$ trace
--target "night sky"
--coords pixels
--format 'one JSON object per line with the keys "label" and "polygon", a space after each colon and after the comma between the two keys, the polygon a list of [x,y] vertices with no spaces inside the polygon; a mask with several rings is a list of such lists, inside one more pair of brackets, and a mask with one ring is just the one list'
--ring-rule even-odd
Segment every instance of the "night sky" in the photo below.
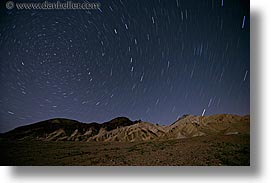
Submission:
{"label": "night sky", "polygon": [[[162,124],[170,124],[183,114],[206,115],[228,113],[244,115],[249,114],[250,68],[249,37],[250,28],[249,1],[239,0],[104,0],[91,2],[101,2],[100,10],[9,10],[5,8],[5,1],[1,1],[0,28],[0,133],[15,127],[57,117],[73,119],[83,122],[103,122],[119,116],[125,116],[133,120],[140,120]],[[39,0],[31,2],[44,2]],[[28,2],[28,0],[17,2]]]}

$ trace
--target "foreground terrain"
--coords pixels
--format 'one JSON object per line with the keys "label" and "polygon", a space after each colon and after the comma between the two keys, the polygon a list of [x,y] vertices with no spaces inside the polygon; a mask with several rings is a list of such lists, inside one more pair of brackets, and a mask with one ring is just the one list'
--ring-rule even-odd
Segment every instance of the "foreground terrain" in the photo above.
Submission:
{"label": "foreground terrain", "polygon": [[59,141],[55,142],[51,141],[13,141],[1,140],[0,143],[1,152],[0,165],[102,165],[143,166],[152,166],[157,165],[161,166],[198,165],[244,165],[248,166],[250,161],[249,150],[249,135],[232,134],[234,135],[217,135],[205,136],[182,139],[156,141],[134,142],[87,142]]}

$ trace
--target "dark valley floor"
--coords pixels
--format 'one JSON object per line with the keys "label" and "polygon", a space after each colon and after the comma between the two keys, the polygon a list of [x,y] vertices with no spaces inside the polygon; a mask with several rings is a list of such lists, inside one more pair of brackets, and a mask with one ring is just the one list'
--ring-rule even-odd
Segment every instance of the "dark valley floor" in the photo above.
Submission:
{"label": "dark valley floor", "polygon": [[181,166],[188,165],[192,166],[227,165],[236,165],[249,166],[250,162],[250,154],[249,135],[218,135],[213,136],[205,136],[186,139],[181,139],[158,141],[134,142],[76,142],[64,141],[60,142],[30,141],[1,141],[0,145],[1,151],[0,165],[76,165],[93,166],[103,165],[110,166],[114,165],[127,166]]}

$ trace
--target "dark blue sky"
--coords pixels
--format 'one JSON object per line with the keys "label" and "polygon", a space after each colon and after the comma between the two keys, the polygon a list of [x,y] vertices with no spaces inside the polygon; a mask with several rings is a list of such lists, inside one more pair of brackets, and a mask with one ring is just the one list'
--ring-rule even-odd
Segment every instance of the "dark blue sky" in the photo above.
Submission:
{"label": "dark blue sky", "polygon": [[[250,67],[249,58],[249,31],[250,24],[249,1],[242,0],[114,0],[90,1],[91,2],[101,2],[101,10],[7,10],[3,1],[1,1],[0,28],[0,67],[1,71],[0,80],[0,132],[6,131],[15,127],[51,118],[60,117],[78,120],[84,122],[103,122],[119,116],[126,116],[133,120],[140,119],[154,123],[167,124],[171,123],[184,114],[201,115],[205,109],[205,115],[221,113],[249,114]],[[29,2],[25,0],[15,2]],[[84,2],[80,0],[75,2]]]}

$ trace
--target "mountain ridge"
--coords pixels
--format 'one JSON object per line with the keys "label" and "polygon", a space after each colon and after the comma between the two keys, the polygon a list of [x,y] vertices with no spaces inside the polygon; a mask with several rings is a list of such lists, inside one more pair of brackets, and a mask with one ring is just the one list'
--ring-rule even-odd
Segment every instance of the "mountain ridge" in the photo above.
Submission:
{"label": "mountain ridge", "polygon": [[170,139],[189,138],[199,136],[203,136],[219,134],[224,135],[249,134],[250,124],[250,115],[241,116],[230,114],[215,114],[217,115],[205,116],[184,115],[169,125],[159,125],[139,120],[133,121],[126,117],[118,117],[103,123],[98,123],[94,122],[90,123],[85,123],[73,120],[62,118],[55,118],[19,127],[5,133],[0,134],[0,137],[13,140],[31,140],[54,141],[100,141],[107,142],[116,141],[127,142],[142,141],[166,139]]}

